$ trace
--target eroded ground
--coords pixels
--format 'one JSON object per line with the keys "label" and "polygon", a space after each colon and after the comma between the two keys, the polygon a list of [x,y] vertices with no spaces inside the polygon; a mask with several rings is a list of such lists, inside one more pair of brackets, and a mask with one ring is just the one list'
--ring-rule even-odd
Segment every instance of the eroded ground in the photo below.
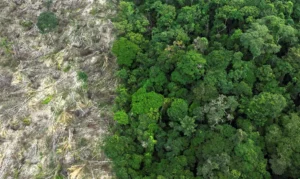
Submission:
{"label": "eroded ground", "polygon": [[[113,75],[116,68],[115,61],[109,51],[113,40],[112,26],[110,19],[114,13],[114,5],[100,0],[54,0],[50,9],[59,17],[59,26],[54,32],[44,35],[40,34],[35,24],[40,13],[47,9],[40,0],[1,0],[0,5],[0,178],[19,178],[23,179],[40,178],[104,178],[110,176],[110,162],[104,156],[100,149],[101,141],[107,132],[111,117],[111,107],[115,96],[114,92],[117,82]],[[80,74],[86,74],[87,78],[79,78]]]}

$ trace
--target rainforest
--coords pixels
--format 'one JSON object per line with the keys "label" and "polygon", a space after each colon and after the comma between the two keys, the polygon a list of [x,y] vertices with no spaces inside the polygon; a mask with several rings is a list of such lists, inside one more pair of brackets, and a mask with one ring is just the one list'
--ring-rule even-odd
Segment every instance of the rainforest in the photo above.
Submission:
{"label": "rainforest", "polygon": [[117,15],[112,19],[117,37],[112,47],[112,52],[117,57],[118,68],[116,75],[120,82],[116,90],[117,94],[115,101],[113,118],[115,122],[105,140],[104,148],[106,155],[113,161],[113,168],[117,178],[124,179],[232,179],[243,178],[247,179],[292,178],[300,178],[300,115],[299,111],[300,99],[300,47],[299,43],[300,17],[300,1],[296,0],[133,0],[120,0],[117,5]]}

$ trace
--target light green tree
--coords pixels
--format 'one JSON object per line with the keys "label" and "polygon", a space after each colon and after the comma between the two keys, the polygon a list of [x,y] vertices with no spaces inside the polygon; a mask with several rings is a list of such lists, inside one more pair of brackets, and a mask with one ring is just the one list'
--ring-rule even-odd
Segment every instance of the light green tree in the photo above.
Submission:
{"label": "light green tree", "polygon": [[268,119],[273,119],[280,116],[281,112],[287,105],[286,99],[280,94],[274,94],[266,92],[263,92],[256,96],[250,101],[248,106],[246,110],[246,113],[249,118],[254,121],[255,124],[259,126],[264,126]]}

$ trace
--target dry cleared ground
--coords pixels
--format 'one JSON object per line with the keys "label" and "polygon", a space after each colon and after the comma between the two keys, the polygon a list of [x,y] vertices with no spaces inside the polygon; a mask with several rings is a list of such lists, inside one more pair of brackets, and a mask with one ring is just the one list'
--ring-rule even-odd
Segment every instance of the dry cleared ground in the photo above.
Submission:
{"label": "dry cleared ground", "polygon": [[[110,53],[110,49],[113,38],[111,19],[114,13],[114,4],[99,0],[54,0],[51,9],[59,19],[59,26],[55,31],[45,35],[40,34],[36,25],[38,15],[47,9],[41,0],[0,0],[0,7],[0,179],[13,178],[27,179],[38,178],[58,178],[110,178],[110,161],[106,159],[100,148],[103,137],[106,133],[111,122],[111,112],[117,81],[114,77],[116,67],[115,60]],[[78,74],[87,74],[87,82],[78,78]]]}

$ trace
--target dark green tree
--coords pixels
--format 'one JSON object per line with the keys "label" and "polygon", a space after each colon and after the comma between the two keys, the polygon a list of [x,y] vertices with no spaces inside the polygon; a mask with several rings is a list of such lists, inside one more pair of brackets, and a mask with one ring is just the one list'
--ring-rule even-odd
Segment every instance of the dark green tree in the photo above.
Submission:
{"label": "dark green tree", "polygon": [[[300,125],[300,119],[297,113],[293,113],[288,116],[283,116],[280,120],[280,124],[274,124],[268,127],[266,138],[266,144],[268,152],[271,157],[269,161],[272,170],[276,175],[280,175],[293,178],[296,178],[300,176],[300,173],[298,169],[300,166],[299,157],[300,159],[300,154],[299,150],[300,144],[300,137],[298,132]],[[279,126],[282,125],[283,127]]]}
{"label": "dark green tree", "polygon": [[177,82],[180,84],[184,85],[192,82],[198,79],[204,74],[205,70],[204,64],[205,65],[206,64],[206,60],[202,57],[203,56],[195,51],[190,51],[180,58],[176,65],[176,68],[171,75],[171,77],[172,81]]}
{"label": "dark green tree", "polygon": [[58,25],[58,20],[56,16],[53,12],[47,11],[48,12],[43,12],[39,15],[38,19],[37,26],[42,34],[45,34],[50,32],[54,30]]}

